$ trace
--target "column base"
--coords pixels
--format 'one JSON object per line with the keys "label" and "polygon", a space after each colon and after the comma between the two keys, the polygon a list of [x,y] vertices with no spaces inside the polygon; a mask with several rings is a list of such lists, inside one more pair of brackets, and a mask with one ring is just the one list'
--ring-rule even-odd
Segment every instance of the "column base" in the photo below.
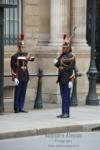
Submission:
{"label": "column base", "polygon": [[58,39],[54,39],[50,40],[49,45],[50,46],[62,46],[63,42],[63,39],[61,38],[56,38]]}
{"label": "column base", "polygon": [[96,99],[88,99],[88,98],[87,96],[86,105],[93,105],[94,106],[99,105],[99,101],[96,97]]}
{"label": "column base", "polygon": [[85,43],[80,44],[82,43],[76,43],[78,44],[74,43],[73,42],[72,47],[73,52],[80,54],[85,54],[89,53],[90,56],[91,47],[87,44]]}
{"label": "column base", "polygon": [[84,43],[82,42],[78,42],[76,43],[72,43],[72,47],[74,47],[76,49],[81,51],[82,50],[86,51],[84,50],[90,50],[91,49],[89,45],[85,42]]}

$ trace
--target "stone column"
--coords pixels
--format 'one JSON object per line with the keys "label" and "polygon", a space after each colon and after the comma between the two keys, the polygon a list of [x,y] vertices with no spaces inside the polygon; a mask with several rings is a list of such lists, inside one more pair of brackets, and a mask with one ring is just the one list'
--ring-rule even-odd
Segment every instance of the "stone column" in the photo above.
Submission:
{"label": "stone column", "polygon": [[73,45],[77,47],[77,46],[83,48],[81,47],[85,48],[83,47],[88,47],[86,40],[86,14],[87,0],[72,0],[71,5],[71,33],[75,25],[76,27],[77,25],[77,29],[76,29],[74,38],[72,40]]}
{"label": "stone column", "polygon": [[63,35],[62,31],[63,25],[62,26],[63,20],[63,13],[64,9],[63,8],[64,4],[63,6],[64,1],[62,0],[51,0],[51,14],[50,18],[51,16],[50,20],[51,18],[50,23],[50,45],[53,46],[61,45],[62,43],[62,33]]}
{"label": "stone column", "polygon": [[63,24],[63,32],[65,33],[66,32],[69,36],[70,34],[70,0],[64,0],[64,11]]}

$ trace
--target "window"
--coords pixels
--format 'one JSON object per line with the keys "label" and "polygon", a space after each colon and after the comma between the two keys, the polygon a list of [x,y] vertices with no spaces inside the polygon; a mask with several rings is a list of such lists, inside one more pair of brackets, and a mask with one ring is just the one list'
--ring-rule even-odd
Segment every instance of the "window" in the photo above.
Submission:
{"label": "window", "polygon": [[23,0],[6,0],[6,3],[10,2],[8,3],[11,4],[15,4],[18,6],[15,8],[5,8],[4,13],[4,39],[5,39],[4,41],[5,45],[14,45],[16,44],[19,37],[19,35],[21,32],[21,5],[22,7],[21,3],[22,5],[21,1]]}

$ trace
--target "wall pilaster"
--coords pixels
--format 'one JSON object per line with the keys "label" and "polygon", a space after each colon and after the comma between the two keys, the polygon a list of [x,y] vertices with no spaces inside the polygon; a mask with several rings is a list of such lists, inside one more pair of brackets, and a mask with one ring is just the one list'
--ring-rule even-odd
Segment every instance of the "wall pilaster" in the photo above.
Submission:
{"label": "wall pilaster", "polygon": [[80,72],[82,73],[82,77],[78,78],[77,87],[78,100],[80,101],[80,104],[85,104],[86,97],[88,90],[88,81],[87,74],[89,66],[90,60],[90,48],[87,43],[86,38],[86,12],[87,4],[87,0],[72,0],[71,3],[71,34],[75,25],[77,28],[75,32],[74,36],[72,40],[73,52],[75,53],[76,57],[76,65],[79,71]]}
{"label": "wall pilaster", "polygon": [[50,45],[54,45],[53,46],[57,45],[61,45],[62,43],[62,34],[63,30],[62,32],[63,24],[62,26],[63,18],[63,9],[64,11],[63,6],[63,0],[51,0],[51,9],[50,24]]}
{"label": "wall pilaster", "polygon": [[87,42],[86,39],[86,11],[87,3],[86,5],[87,1],[86,3],[87,0],[80,0],[82,1],[78,0],[72,0],[71,3],[71,32],[72,32],[75,25],[77,28],[75,32],[75,36],[73,37],[72,42],[74,47],[81,47],[81,49],[85,49],[84,50],[88,48]]}

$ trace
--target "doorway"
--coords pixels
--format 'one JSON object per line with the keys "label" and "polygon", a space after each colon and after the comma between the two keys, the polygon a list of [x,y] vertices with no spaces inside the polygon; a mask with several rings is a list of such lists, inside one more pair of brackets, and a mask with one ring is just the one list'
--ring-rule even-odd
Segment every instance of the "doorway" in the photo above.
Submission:
{"label": "doorway", "polygon": [[[96,0],[96,32],[95,30],[96,34],[95,42],[96,44],[96,53],[95,51],[96,55],[96,65],[98,73],[97,79],[97,83],[100,83],[100,0]],[[91,0],[87,0],[87,33],[86,34],[87,42],[91,47],[91,23],[92,13]]]}

